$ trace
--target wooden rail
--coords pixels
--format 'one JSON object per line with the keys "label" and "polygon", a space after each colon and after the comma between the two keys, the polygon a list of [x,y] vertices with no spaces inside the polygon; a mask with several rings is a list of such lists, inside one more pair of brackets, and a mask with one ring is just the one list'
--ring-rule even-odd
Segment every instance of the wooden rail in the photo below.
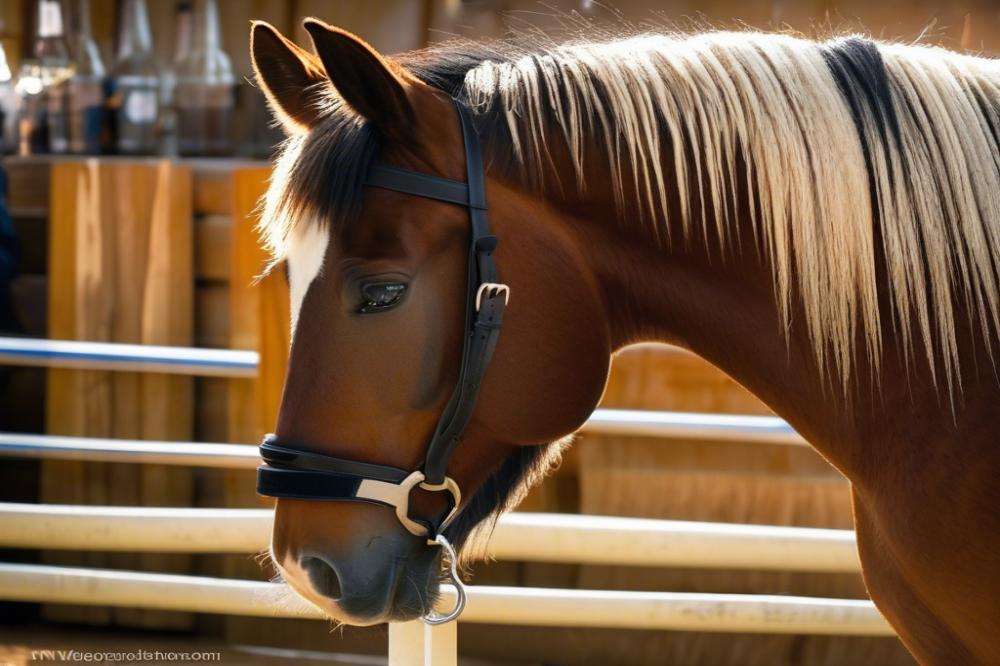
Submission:
{"label": "wooden rail", "polygon": [[[471,586],[462,622],[516,625],[754,633],[890,636],[894,633],[870,601],[766,595],[648,592]],[[291,593],[284,584],[228,579],[86,568],[2,563],[0,567],[0,598],[15,601],[122,606],[275,617],[326,619],[322,613]],[[442,606],[452,603],[454,590],[446,586],[443,590]]]}
{"label": "wooden rail", "polygon": [[[645,566],[830,572],[856,572],[860,569],[853,532],[842,530],[538,513],[513,513],[502,516],[489,544],[489,555],[502,560]],[[273,517],[271,509],[226,509],[4,504],[0,504],[0,547],[82,550],[205,553],[251,553],[268,548]]]}
{"label": "wooden rail", "polygon": [[[682,566],[838,572],[859,571],[853,532],[841,530],[536,513],[515,513],[502,516],[490,541],[489,555],[503,560],[615,564],[626,566]],[[0,504],[0,547],[163,552],[253,552],[267,548],[273,517],[271,509],[224,509]]]}

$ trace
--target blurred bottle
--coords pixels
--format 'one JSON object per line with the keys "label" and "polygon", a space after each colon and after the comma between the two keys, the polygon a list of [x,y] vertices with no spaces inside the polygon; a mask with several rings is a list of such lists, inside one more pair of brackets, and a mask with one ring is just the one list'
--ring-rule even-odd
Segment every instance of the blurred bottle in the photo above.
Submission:
{"label": "blurred bottle", "polygon": [[18,72],[17,82],[15,88],[19,103],[16,121],[17,152],[21,155],[43,154],[48,152],[48,130],[46,100],[44,93],[41,68],[34,58],[23,60]]}
{"label": "blurred bottle", "polygon": [[179,65],[188,55],[191,49],[192,37],[194,26],[194,7],[193,0],[179,0],[175,5],[175,22],[176,26],[175,41],[175,54],[170,68],[166,69],[161,77],[161,97],[162,101],[161,122],[163,153],[170,155],[177,154],[176,72]]}
{"label": "blurred bottle", "polygon": [[233,118],[235,103],[235,81],[230,60],[222,48],[217,4],[215,0],[195,0],[194,28],[191,48],[175,68],[176,81],[175,96],[176,101],[178,150],[181,155],[229,155],[232,151]]}
{"label": "blurred bottle", "polygon": [[109,101],[113,113],[115,144],[117,151],[123,154],[139,155],[154,154],[157,150],[157,125],[160,111],[159,88],[159,70],[153,50],[147,8],[145,0],[125,0],[122,17],[118,51],[113,70],[111,83],[112,95]]}
{"label": "blurred bottle", "polygon": [[260,89],[246,80],[241,80],[237,87],[237,111],[235,124],[237,153],[242,157],[270,159],[279,145],[286,137],[280,126],[272,121],[272,114]]}
{"label": "blurred bottle", "polygon": [[0,42],[0,152],[5,153],[13,152],[17,146],[16,133],[17,97],[14,87],[14,81],[3,45]]}
{"label": "blurred bottle", "polygon": [[69,82],[69,151],[78,154],[101,154],[102,142],[106,142],[105,131],[105,67],[91,32],[90,0],[76,0],[73,16],[75,25],[70,45],[75,71]]}
{"label": "blurred bottle", "polygon": [[45,110],[43,124],[47,125],[47,140],[49,152],[57,154],[67,153],[69,149],[69,121],[68,82],[73,70],[73,65],[66,36],[62,4],[60,0],[38,0],[38,38],[35,45],[35,56],[41,66],[42,84]]}

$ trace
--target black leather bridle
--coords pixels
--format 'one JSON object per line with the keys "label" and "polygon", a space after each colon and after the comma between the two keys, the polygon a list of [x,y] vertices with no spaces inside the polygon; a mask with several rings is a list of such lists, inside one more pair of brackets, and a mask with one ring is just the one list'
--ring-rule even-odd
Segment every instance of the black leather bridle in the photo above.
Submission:
{"label": "black leather bridle", "polygon": [[[461,509],[461,492],[456,482],[447,475],[447,468],[452,455],[472,417],[485,373],[494,352],[510,290],[508,286],[499,282],[493,256],[498,241],[488,225],[483,160],[479,139],[467,108],[455,100],[463,135],[467,177],[464,182],[382,164],[373,165],[366,179],[366,185],[464,206],[469,211],[470,233],[462,358],[457,385],[439,420],[430,442],[421,468],[411,471],[385,465],[361,462],[305,451],[273,435],[267,435],[259,449],[265,464],[258,468],[257,492],[265,496],[294,499],[367,502],[393,507],[400,522],[410,532],[447,547],[452,560],[451,565],[454,580],[454,552],[442,534]],[[410,495],[415,486],[427,491],[447,493],[449,508],[439,516],[431,518],[412,517],[409,513]],[[446,616],[424,617],[425,621],[446,621],[458,615],[454,612]],[[465,600],[459,585],[460,606]]]}

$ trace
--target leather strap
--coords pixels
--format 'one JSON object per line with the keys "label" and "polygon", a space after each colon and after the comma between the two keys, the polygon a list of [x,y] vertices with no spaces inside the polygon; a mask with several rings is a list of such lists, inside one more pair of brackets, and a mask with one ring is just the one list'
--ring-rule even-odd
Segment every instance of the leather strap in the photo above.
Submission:
{"label": "leather strap", "polygon": [[408,476],[410,472],[393,467],[349,460],[281,446],[277,437],[269,434],[260,447],[261,456],[268,465],[279,468],[300,469],[307,469],[341,475],[375,479],[394,483],[398,483]]}
{"label": "leather strap", "polygon": [[383,164],[372,165],[365,185],[372,186],[468,207],[469,203],[467,184],[463,182],[425,174]]}
{"label": "leather strap", "polygon": [[362,501],[356,494],[364,477],[349,475],[341,475],[328,472],[278,468],[270,466],[263,466],[258,469],[256,489],[258,494],[269,497],[312,500],[329,500]]}
{"label": "leather strap", "polygon": [[397,468],[348,460],[285,447],[278,444],[279,440],[275,435],[268,435],[260,447],[260,453],[266,465],[258,467],[257,492],[265,496],[298,499],[327,500],[350,500],[365,501],[356,495],[363,480],[370,479],[399,484],[408,476],[408,472]]}

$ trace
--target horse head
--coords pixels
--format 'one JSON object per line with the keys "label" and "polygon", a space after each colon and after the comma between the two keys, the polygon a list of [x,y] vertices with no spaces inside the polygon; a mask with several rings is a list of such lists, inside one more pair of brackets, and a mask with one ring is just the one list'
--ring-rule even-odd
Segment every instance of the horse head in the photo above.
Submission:
{"label": "horse head", "polygon": [[[266,196],[262,226],[275,257],[287,259],[294,335],[275,436],[290,450],[406,471],[424,469],[429,445],[453,401],[465,362],[470,310],[482,294],[472,276],[470,211],[465,205],[368,183],[374,166],[467,184],[469,167],[458,108],[449,91],[429,83],[349,33],[310,18],[305,24],[318,56],[302,50],[265,23],[253,25],[252,52],[258,82],[289,136]],[[456,509],[443,534],[460,548],[476,526],[515,502],[559,454],[557,442],[581,426],[598,402],[607,378],[611,346],[603,295],[564,217],[485,167],[485,192],[492,247],[487,248],[504,287],[486,295],[504,298],[502,330],[466,414],[446,462],[446,475],[460,490],[460,498],[424,484],[394,485],[401,516],[377,502],[329,501],[308,493],[278,492],[272,547],[273,561],[292,588],[334,617],[357,625],[412,618],[425,614],[438,596],[441,550],[427,540],[432,530],[410,529],[403,523],[430,524]]]}

